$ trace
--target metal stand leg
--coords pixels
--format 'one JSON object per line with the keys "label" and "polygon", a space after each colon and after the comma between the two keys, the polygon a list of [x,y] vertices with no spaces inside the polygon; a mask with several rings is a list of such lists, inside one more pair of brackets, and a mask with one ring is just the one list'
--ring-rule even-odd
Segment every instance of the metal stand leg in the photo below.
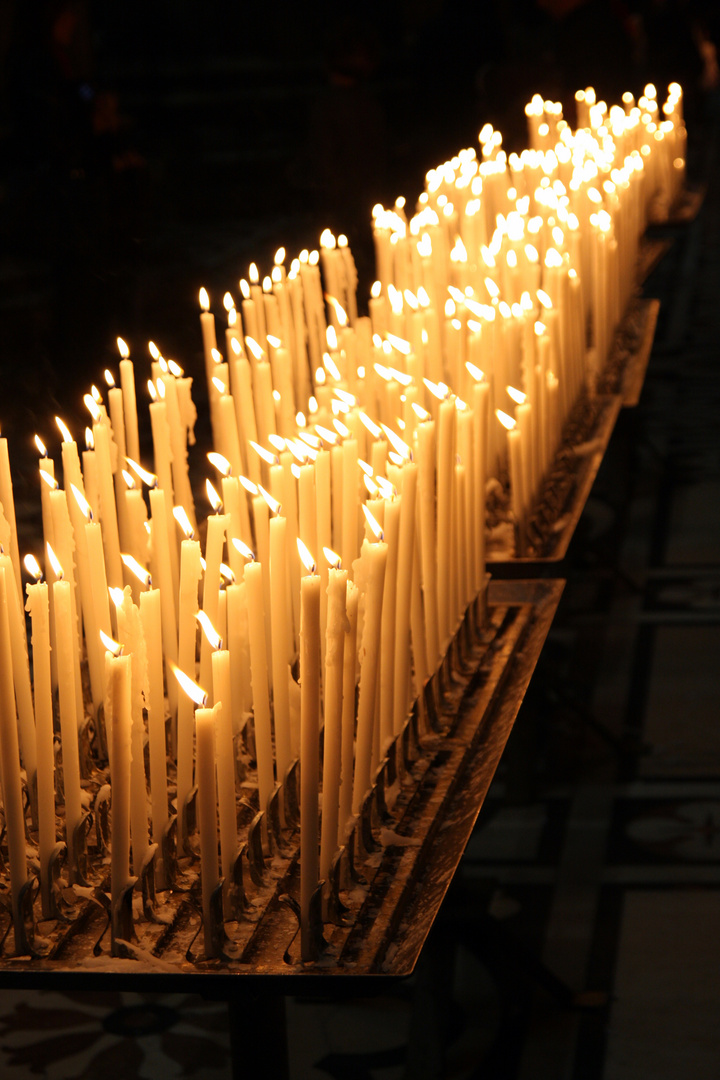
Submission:
{"label": "metal stand leg", "polygon": [[248,1076],[278,1080],[290,1079],[285,1000],[284,995],[265,990],[230,997],[228,1001],[228,1012],[233,1080],[246,1080]]}

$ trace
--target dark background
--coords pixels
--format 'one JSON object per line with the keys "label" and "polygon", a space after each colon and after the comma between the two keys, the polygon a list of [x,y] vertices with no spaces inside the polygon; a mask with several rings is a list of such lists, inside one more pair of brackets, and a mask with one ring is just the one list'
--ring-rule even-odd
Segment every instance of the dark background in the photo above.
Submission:
{"label": "dark background", "polygon": [[267,273],[277,246],[286,245],[289,261],[303,246],[314,247],[324,226],[348,233],[360,271],[360,308],[374,279],[369,212],[375,201],[418,197],[426,169],[470,144],[486,119],[501,127],[508,148],[525,145],[524,105],[534,91],[564,100],[571,121],[573,90],[591,82],[614,101],[628,86],[638,93],[647,77],[684,80],[692,112],[702,71],[697,41],[713,27],[700,10],[681,3],[646,3],[643,11],[617,3],[515,0],[501,3],[370,1],[352,10],[337,4],[260,3],[57,0],[42,3],[2,0],[0,14],[0,364],[4,405],[0,413],[4,433],[24,441],[29,426],[47,431],[49,411],[61,408],[84,424],[81,394],[116,360],[115,337],[124,336],[141,362],[150,337],[191,372],[198,362],[197,287],[208,286],[217,312],[225,289],[233,290],[253,259]]}

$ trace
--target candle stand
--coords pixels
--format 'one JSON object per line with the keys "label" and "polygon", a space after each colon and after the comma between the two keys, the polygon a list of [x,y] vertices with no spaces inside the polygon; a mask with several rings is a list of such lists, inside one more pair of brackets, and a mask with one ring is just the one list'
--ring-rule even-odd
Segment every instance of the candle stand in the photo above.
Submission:
{"label": "candle stand", "polygon": [[268,833],[271,851],[262,842],[261,816],[250,803],[238,802],[238,821],[246,820],[232,884],[233,919],[223,919],[222,885],[215,895],[213,934],[219,955],[205,958],[195,859],[180,859],[173,868],[173,846],[169,836],[165,854],[174,883],[170,890],[155,893],[151,868],[157,853],[152,848],[139,884],[126,890],[121,911],[115,913],[117,955],[111,955],[103,840],[104,797],[99,801],[96,820],[87,822],[87,884],[57,889],[58,919],[39,921],[39,900],[28,893],[26,931],[30,955],[16,955],[9,915],[3,913],[0,982],[7,986],[90,989],[106,986],[137,990],[197,992],[229,999],[234,1033],[242,1040],[244,1069],[248,1040],[238,1034],[238,1023],[245,1032],[251,1012],[259,1025],[281,1006],[281,995],[317,991],[319,977],[333,977],[333,986],[370,988],[372,980],[410,975],[467,843],[508,737],[560,599],[563,581],[492,581],[487,593],[487,619],[480,619],[479,604],[469,607],[443,664],[377,770],[373,787],[334,861],[330,882],[315,897],[315,961],[301,964],[297,911],[299,872],[296,824],[297,767],[292,768],[283,788],[285,827],[280,826],[278,795],[271,807]]}

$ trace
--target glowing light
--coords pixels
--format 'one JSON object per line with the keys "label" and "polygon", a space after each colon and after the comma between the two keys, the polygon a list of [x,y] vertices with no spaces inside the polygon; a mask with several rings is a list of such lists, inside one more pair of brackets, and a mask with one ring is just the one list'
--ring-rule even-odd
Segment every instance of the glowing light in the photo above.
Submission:
{"label": "glowing light", "polygon": [[128,346],[124,340],[120,336],[116,340],[119,353],[123,359],[127,359],[130,355],[130,351]]}
{"label": "glowing light", "polygon": [[276,514],[279,514],[281,507],[281,503],[277,500],[267,491],[260,485],[258,485],[259,491],[271,511]]}
{"label": "glowing light", "polygon": [[122,645],[115,641],[101,630],[99,632],[100,638],[107,652],[108,652],[114,657],[122,656],[123,649]]}
{"label": "glowing light", "polygon": [[245,558],[254,562],[255,558],[254,552],[248,545],[238,538],[233,538],[232,541],[233,545],[240,554]]}
{"label": "glowing light", "polygon": [[256,484],[252,481],[244,476],[240,476],[239,480],[241,484],[250,494],[254,496],[258,494],[258,488]]}
{"label": "glowing light", "polygon": [[68,428],[65,424],[60,417],[56,416],[55,421],[61,433],[63,438],[63,442],[73,442],[73,438]]}
{"label": "glowing light", "polygon": [[121,558],[123,563],[138,579],[145,587],[150,587],[152,581],[150,573],[131,555],[127,554],[121,554]]}
{"label": "glowing light", "polygon": [[274,465],[278,463],[277,455],[268,450],[252,440],[248,440],[250,445],[263,460],[270,465]]}
{"label": "glowing light", "polygon": [[41,581],[43,574],[41,568],[36,558],[33,554],[27,554],[23,561],[28,574],[37,581]]}
{"label": "glowing light", "polygon": [[63,568],[54,551],[50,544],[46,542],[46,552],[56,579],[62,580],[64,576]]}
{"label": "glowing light", "polygon": [[526,399],[526,394],[519,390],[509,385],[505,387],[507,393],[516,404],[523,404]]}
{"label": "glowing light", "polygon": [[115,388],[115,380],[112,374],[109,369],[104,369],[104,375],[105,381],[109,388]]}
{"label": "glowing light", "polygon": [[297,541],[297,546],[299,555],[304,566],[309,573],[314,574],[316,570],[316,566],[313,558],[307,547],[302,540],[298,536]]}
{"label": "glowing light", "polygon": [[131,458],[126,457],[126,462],[141,481],[145,483],[148,487],[153,488],[157,486],[157,476],[145,469]]}
{"label": "glowing light", "polygon": [[196,705],[202,707],[206,706],[208,696],[206,692],[177,666],[172,664],[173,672],[180,686]]}
{"label": "glowing light", "polygon": [[173,508],[173,515],[187,539],[193,539],[195,534],[192,524],[183,506],[177,506]]}
{"label": "glowing light", "polygon": [[92,521],[93,517],[92,508],[82,492],[73,484],[71,484],[71,489],[78,505],[87,521]]}
{"label": "glowing light", "polygon": [[223,642],[222,638],[213,625],[205,611],[200,610],[194,615],[212,649],[222,649]]}
{"label": "glowing light", "polygon": [[335,569],[341,569],[342,563],[341,556],[327,546],[323,546],[323,552],[326,559],[331,567]]}
{"label": "glowing light", "polygon": [[47,457],[47,451],[45,446],[37,433],[34,437],[35,444],[42,457]]}
{"label": "glowing light", "polygon": [[362,509],[368,524],[373,533],[378,541],[383,540],[383,530],[379,523],[372,513],[364,503]]}
{"label": "glowing light", "polygon": [[206,479],[206,493],[209,501],[215,513],[219,513],[223,506],[222,499],[209,479]]}
{"label": "glowing light", "polygon": [[511,430],[515,428],[516,422],[514,418],[510,416],[502,410],[496,408],[495,412],[497,417],[500,422],[506,429]]}
{"label": "glowing light", "polygon": [[206,312],[209,310],[210,304],[209,296],[207,290],[202,286],[199,291],[199,301],[201,309]]}
{"label": "glowing light", "polygon": [[208,461],[225,477],[230,476],[232,471],[231,465],[227,458],[215,451],[207,452]]}

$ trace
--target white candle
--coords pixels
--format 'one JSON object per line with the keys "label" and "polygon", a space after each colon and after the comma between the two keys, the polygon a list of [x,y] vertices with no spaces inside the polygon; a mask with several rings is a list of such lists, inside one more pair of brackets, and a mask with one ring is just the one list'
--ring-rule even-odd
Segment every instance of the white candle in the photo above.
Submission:
{"label": "white candle", "polygon": [[68,851],[68,860],[71,868],[75,867],[74,833],[82,815],[80,788],[80,780],[75,676],[73,667],[71,589],[70,582],[61,578],[53,582],[54,611],[58,660],[58,686],[61,735],[63,758],[63,781],[65,805],[66,840]]}
{"label": "white candle", "polygon": [[313,958],[310,931],[310,902],[318,883],[318,819],[319,751],[320,675],[320,576],[312,571],[301,578],[300,666],[301,702],[301,840],[300,858],[301,880],[301,958],[306,961]]}
{"label": "white candle", "polygon": [[[30,677],[28,654],[24,629],[24,612],[17,591],[14,587],[8,589],[7,602],[10,631],[10,644],[12,660],[12,673],[17,707],[19,736],[22,761],[27,773],[28,783],[34,806],[37,761],[36,754],[36,743],[35,720]],[[15,581],[14,567],[10,555],[0,553],[0,568],[5,570],[8,584]]]}
{"label": "white candle", "polygon": [[235,759],[233,737],[233,703],[230,672],[230,652],[226,649],[218,649],[213,652],[212,660],[213,692],[217,717],[215,736],[216,740],[216,772],[218,795],[222,876],[225,880],[225,895],[227,896],[231,881],[232,867],[238,848],[235,781]]}
{"label": "white candle", "polygon": [[382,609],[380,665],[380,746],[381,756],[385,754],[394,732],[394,685],[396,614],[396,594],[402,497],[385,499],[385,506],[383,530],[388,553],[386,567]]}
{"label": "white candle", "polygon": [[[26,610],[30,613],[32,632],[34,700],[36,731],[37,763],[38,834],[43,917],[51,917],[51,902],[50,857],[56,842],[55,794],[52,697],[50,654],[49,592],[47,583],[39,582],[26,585],[27,597]],[[29,571],[34,572],[34,568],[28,564]]]}
{"label": "white candle", "polygon": [[195,712],[195,722],[198,794],[198,821],[200,841],[203,922],[205,955],[213,956],[211,909],[212,896],[218,884],[218,854],[215,752],[216,723],[222,706],[217,705],[213,708],[198,708]]}
{"label": "white candle", "polygon": [[398,546],[394,647],[393,722],[393,733],[398,735],[406,718],[408,702],[408,682],[410,663],[410,622],[412,575],[415,544],[418,466],[410,460],[402,468],[402,506]]}
{"label": "white candle", "polygon": [[287,522],[284,517],[276,516],[269,522],[271,618],[273,685],[273,704],[278,780],[282,782],[292,759],[290,719],[288,658],[290,653],[288,626]]}
{"label": "white candle", "polygon": [[357,738],[352,807],[354,814],[359,813],[363,799],[370,786],[379,651],[380,647],[384,581],[389,547],[384,542],[372,543],[364,541],[362,547],[362,556],[366,572],[365,612],[360,654],[360,680],[357,725]]}
{"label": "white candle", "polygon": [[342,723],[341,774],[340,782],[338,828],[338,845],[344,843],[345,830],[352,811],[353,765],[353,758],[355,735],[355,715],[357,652],[357,636],[359,589],[352,580],[347,582],[346,597],[347,636],[344,644],[343,663],[343,700]]}
{"label": "white candle", "polygon": [[247,601],[251,670],[260,809],[265,811],[274,787],[272,740],[268,682],[268,661],[266,647],[265,616],[264,569],[260,562],[252,562],[245,566],[245,582]]}
{"label": "white candle", "polygon": [[155,861],[156,869],[156,882],[160,888],[166,885],[162,855],[162,838],[168,822],[167,788],[167,758],[163,680],[162,627],[162,611],[160,590],[156,588],[142,592],[139,601],[139,610],[142,623],[147,659],[147,685],[145,702],[148,714],[148,721],[152,838],[159,846]]}
{"label": "white candle", "polygon": [[20,892],[27,879],[27,869],[25,843],[25,822],[23,810],[16,714],[13,693],[12,666],[10,639],[11,633],[8,608],[8,595],[11,590],[17,594],[15,579],[3,566],[0,570],[0,664],[5,675],[0,682],[0,762],[10,870],[10,879],[13,908],[13,920],[17,931],[22,925],[18,904]]}
{"label": "white candle", "polygon": [[[181,671],[195,675],[197,626],[195,616],[198,609],[198,584],[202,576],[200,545],[198,541],[186,538],[181,545],[181,558],[177,663]],[[193,786],[193,703],[187,694],[180,694],[178,702],[177,743],[177,803],[178,823],[182,824],[183,808]],[[182,840],[183,846],[187,838],[183,836]]]}
{"label": "white candle", "polygon": [[324,730],[322,816],[320,863],[319,877],[327,881],[333,855],[337,847],[340,785],[342,759],[344,650],[347,625],[346,604],[348,572],[337,567],[329,570],[327,593],[327,621],[323,692],[324,696]]}
{"label": "white candle", "polygon": [[130,857],[131,765],[131,733],[132,727],[131,704],[131,658],[127,656],[113,656],[109,651],[106,655],[109,679],[107,700],[111,717],[110,725],[112,734],[111,773],[112,801],[111,847],[111,896],[113,919],[116,915],[118,902],[130,879],[129,863]]}
{"label": "white candle", "polygon": [[178,600],[174,590],[167,530],[167,509],[165,492],[154,487],[149,493],[152,522],[152,560],[154,580],[159,589],[161,610],[163,649],[165,664],[165,672],[171,716],[176,717],[178,710],[178,695],[177,682],[172,673],[172,668],[178,661],[178,634],[176,608]]}

